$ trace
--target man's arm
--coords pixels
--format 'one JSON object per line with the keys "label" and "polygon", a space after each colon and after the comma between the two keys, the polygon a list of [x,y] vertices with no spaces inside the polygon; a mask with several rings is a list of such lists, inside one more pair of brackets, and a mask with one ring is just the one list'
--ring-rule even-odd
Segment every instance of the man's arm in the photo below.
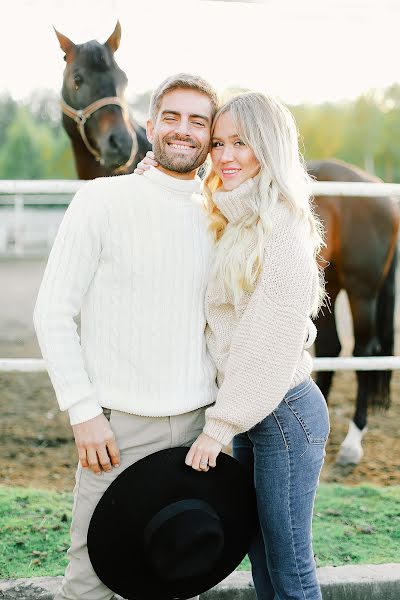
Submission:
{"label": "man's arm", "polygon": [[100,471],[100,464],[109,465],[108,452],[112,457],[113,464],[119,463],[119,457],[111,429],[94,394],[94,389],[86,370],[81,346],[74,317],[79,314],[83,299],[95,275],[101,254],[102,241],[102,216],[104,209],[101,199],[95,194],[98,183],[91,182],[78,191],[67,210],[52,248],[39,292],[34,312],[34,323],[39,343],[61,410],[69,410],[71,424],[73,427],[80,460],[83,467],[90,465],[94,472]]}

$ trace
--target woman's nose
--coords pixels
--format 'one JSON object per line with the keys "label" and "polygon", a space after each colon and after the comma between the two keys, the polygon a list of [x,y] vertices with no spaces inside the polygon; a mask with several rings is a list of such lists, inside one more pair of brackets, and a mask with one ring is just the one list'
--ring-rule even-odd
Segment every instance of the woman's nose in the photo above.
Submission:
{"label": "woman's nose", "polygon": [[221,159],[224,162],[229,162],[233,160],[233,153],[232,148],[228,147],[229,146],[224,146],[223,149]]}

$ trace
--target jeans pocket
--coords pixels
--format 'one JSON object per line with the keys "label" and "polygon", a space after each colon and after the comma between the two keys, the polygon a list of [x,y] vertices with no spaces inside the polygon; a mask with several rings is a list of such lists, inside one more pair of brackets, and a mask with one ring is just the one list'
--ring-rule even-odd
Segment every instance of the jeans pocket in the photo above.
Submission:
{"label": "jeans pocket", "polygon": [[305,393],[293,394],[288,394],[284,401],[291,412],[300,424],[310,444],[319,444],[324,445],[328,438],[330,429],[329,424],[329,415],[325,399],[315,383],[311,380],[311,384],[306,388]]}

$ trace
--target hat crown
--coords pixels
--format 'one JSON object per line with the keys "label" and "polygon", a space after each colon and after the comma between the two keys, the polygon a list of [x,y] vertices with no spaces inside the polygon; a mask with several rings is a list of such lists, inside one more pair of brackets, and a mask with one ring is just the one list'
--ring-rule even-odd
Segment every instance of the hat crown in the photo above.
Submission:
{"label": "hat crown", "polygon": [[217,513],[207,502],[197,499],[185,499],[170,504],[159,511],[150,521],[144,529],[144,547],[147,561],[159,578],[166,581],[182,580],[200,576],[214,568],[223,550],[224,544],[224,535],[223,528]]}

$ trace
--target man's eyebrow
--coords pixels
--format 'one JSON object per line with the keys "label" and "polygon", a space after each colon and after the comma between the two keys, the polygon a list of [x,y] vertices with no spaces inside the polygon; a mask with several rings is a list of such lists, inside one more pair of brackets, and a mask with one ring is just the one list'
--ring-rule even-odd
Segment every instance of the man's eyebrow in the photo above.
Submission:
{"label": "man's eyebrow", "polygon": [[[190,114],[189,116],[192,118],[199,118],[206,121],[206,122],[210,122],[210,118],[207,116],[199,114]],[[181,113],[177,111],[167,109],[162,111],[162,116],[166,114],[170,114],[178,116],[182,115],[181,114]]]}
{"label": "man's eyebrow", "polygon": [[198,114],[192,114],[191,117],[195,118],[199,118],[207,122],[211,122],[210,121],[209,117],[204,115]]}

